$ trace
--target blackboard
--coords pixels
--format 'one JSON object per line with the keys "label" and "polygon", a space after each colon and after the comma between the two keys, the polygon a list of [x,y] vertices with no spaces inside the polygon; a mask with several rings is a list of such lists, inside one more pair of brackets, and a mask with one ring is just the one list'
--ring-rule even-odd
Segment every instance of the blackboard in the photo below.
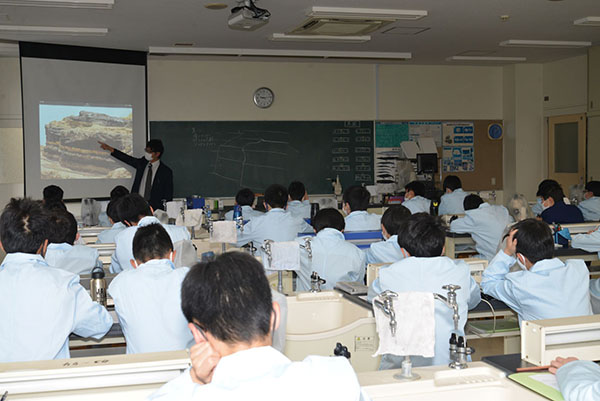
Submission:
{"label": "blackboard", "polygon": [[213,196],[234,196],[238,189],[247,187],[260,194],[271,184],[276,183],[286,186],[293,180],[303,181],[310,194],[321,194],[332,193],[331,179],[339,175],[343,188],[356,184],[373,185],[373,121],[252,121],[172,122],[156,121],[150,123],[150,138],[163,140],[165,151],[161,160],[173,170],[174,180],[174,197],[181,197],[190,195]]}

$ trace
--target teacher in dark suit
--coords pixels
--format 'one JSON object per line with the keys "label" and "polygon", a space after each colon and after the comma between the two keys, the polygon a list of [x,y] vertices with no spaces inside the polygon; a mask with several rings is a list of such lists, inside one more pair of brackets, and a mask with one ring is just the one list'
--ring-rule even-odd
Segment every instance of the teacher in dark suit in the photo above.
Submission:
{"label": "teacher in dark suit", "polygon": [[136,158],[128,155],[102,142],[99,142],[102,149],[106,150],[111,152],[111,156],[135,168],[136,173],[131,192],[140,194],[151,205],[153,209],[164,209],[163,200],[171,201],[173,196],[173,177],[172,170],[159,160],[164,152],[164,147],[161,140],[154,139],[147,142],[144,157]]}

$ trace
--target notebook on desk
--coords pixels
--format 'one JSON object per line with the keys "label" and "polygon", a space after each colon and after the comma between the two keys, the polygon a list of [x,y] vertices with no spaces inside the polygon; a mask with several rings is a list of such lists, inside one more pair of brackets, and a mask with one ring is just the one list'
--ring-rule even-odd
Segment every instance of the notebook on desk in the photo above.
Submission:
{"label": "notebook on desk", "polygon": [[508,378],[547,398],[554,401],[565,401],[559,389],[556,376],[548,372],[523,372],[509,375]]}

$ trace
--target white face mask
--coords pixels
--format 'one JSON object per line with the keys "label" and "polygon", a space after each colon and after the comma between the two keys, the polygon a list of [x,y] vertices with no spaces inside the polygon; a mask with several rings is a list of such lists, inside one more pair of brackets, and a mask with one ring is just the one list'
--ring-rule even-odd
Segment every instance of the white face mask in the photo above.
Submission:
{"label": "white face mask", "polygon": [[541,205],[543,210],[545,210],[549,208],[551,206],[546,206],[544,203],[544,201],[541,201]]}
{"label": "white face mask", "polygon": [[[522,262],[519,256],[519,255],[516,256],[517,260],[517,263],[519,266],[523,271],[527,271],[528,270],[524,263]],[[521,256],[524,260],[524,257],[522,255]]]}
{"label": "white face mask", "polygon": [[144,156],[147,161],[151,161],[153,157],[152,158],[152,153],[146,152],[145,152]]}

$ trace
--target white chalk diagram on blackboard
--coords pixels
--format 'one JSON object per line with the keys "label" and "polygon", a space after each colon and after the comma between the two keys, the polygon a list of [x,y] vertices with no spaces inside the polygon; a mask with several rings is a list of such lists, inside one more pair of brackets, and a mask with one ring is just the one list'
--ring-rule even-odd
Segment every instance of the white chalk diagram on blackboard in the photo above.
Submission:
{"label": "white chalk diagram on blackboard", "polygon": [[[288,138],[290,133],[278,131],[246,130],[229,133],[231,137],[215,149],[216,155],[214,170],[210,173],[226,180],[234,182],[241,187],[262,188],[266,182],[285,182],[289,163],[289,159],[292,153],[300,153],[300,151],[291,146]],[[265,177],[262,181],[260,177]]]}

